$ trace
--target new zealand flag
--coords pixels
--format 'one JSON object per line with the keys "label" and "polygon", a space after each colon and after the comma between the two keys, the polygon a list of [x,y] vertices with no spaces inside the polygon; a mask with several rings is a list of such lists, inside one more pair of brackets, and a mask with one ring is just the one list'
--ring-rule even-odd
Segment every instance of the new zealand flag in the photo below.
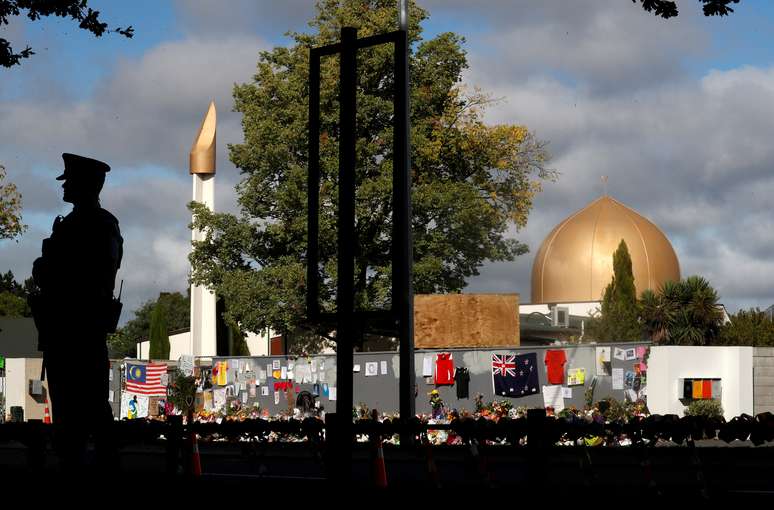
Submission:
{"label": "new zealand flag", "polygon": [[495,395],[510,397],[521,397],[539,393],[539,383],[537,369],[537,358],[535,352],[522,355],[504,354],[492,354],[492,367],[493,387]]}

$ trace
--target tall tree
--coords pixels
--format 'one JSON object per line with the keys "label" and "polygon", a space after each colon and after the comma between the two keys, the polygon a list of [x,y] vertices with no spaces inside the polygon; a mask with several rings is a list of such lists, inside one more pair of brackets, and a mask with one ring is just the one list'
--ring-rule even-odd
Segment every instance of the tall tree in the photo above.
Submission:
{"label": "tall tree", "polygon": [[601,305],[600,315],[591,321],[590,330],[590,335],[600,341],[635,341],[641,339],[641,327],[639,323],[637,298],[631,259],[626,242],[622,239],[613,255],[613,267],[614,273],[611,283],[606,287]]}
{"label": "tall tree", "polygon": [[151,314],[158,303],[164,307],[169,332],[189,327],[190,323],[190,299],[178,292],[162,292],[157,299],[147,301],[134,311],[134,317],[107,340],[111,356],[119,358],[136,356],[136,343],[148,339],[150,332]]}
{"label": "tall tree", "polygon": [[231,346],[230,344],[229,354],[235,356],[249,356],[250,354],[249,347],[246,341],[246,335],[236,324],[228,324]]}
{"label": "tall tree", "polygon": [[730,321],[722,326],[720,333],[715,343],[719,345],[760,346],[765,346],[770,347],[774,346],[774,322],[765,313],[757,309],[740,310],[735,314],[730,317]]}
{"label": "tall tree", "polygon": [[4,183],[6,176],[6,170],[4,166],[0,165],[0,240],[5,239],[12,239],[21,234],[26,230],[26,225],[22,224],[21,207],[22,209],[21,195],[14,184],[9,182]]}
{"label": "tall tree", "polygon": [[31,317],[31,312],[27,300],[32,282],[31,278],[27,279],[22,285],[15,280],[13,273],[9,270],[4,274],[0,274],[0,316],[11,317]]}
{"label": "tall tree", "polygon": [[[134,30],[131,26],[124,28],[109,28],[107,23],[102,22],[99,17],[99,12],[87,7],[88,0],[0,0],[0,29],[4,25],[8,25],[11,17],[25,16],[32,21],[39,21],[42,17],[55,16],[63,18],[69,18],[73,21],[78,23],[78,27],[99,37],[106,33],[117,33],[129,38],[133,36]],[[19,65],[21,60],[28,58],[36,53],[28,45],[17,54],[7,39],[0,38],[0,65],[9,68],[15,65]]]}
{"label": "tall tree", "polygon": [[[209,233],[204,241],[195,243],[191,257],[193,282],[206,285],[227,300],[227,317],[252,333],[270,327],[277,331],[296,331],[305,314],[308,121],[308,84],[309,48],[338,42],[342,25],[356,27],[360,37],[394,31],[398,26],[395,0],[322,0],[317,3],[317,16],[311,21],[312,33],[292,33],[296,45],[261,52],[254,81],[234,87],[235,109],[243,114],[244,144],[229,145],[231,161],[240,169],[243,178],[237,187],[241,209],[240,215],[213,213],[197,202],[189,205],[195,216],[193,226]],[[524,227],[535,196],[544,181],[556,175],[545,167],[548,156],[545,145],[522,125],[486,125],[482,119],[483,110],[493,102],[483,92],[467,90],[460,81],[467,64],[462,37],[448,32],[423,41],[421,25],[429,14],[413,3],[411,7],[411,116],[414,260],[414,288],[417,293],[459,292],[486,260],[509,261],[528,250],[526,245],[505,235],[510,227]],[[355,279],[356,303],[361,310],[389,306],[391,227],[393,48],[385,45],[358,53]],[[321,64],[320,213],[321,307],[332,311],[335,291],[338,148],[338,57],[325,58]]]}
{"label": "tall tree", "polygon": [[149,359],[169,359],[170,351],[170,345],[166,318],[166,314],[163,304],[157,303],[151,315],[149,341],[150,345],[149,352]]}
{"label": "tall tree", "polygon": [[0,294],[0,317],[7,317],[11,318],[26,317],[30,317],[30,310],[26,300],[7,291],[2,291]]}

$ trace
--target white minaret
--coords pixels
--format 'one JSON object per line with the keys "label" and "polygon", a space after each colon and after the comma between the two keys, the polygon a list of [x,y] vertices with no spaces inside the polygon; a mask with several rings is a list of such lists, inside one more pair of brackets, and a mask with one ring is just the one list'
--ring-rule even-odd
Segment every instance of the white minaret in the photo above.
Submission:
{"label": "white minaret", "polygon": [[[191,149],[189,159],[189,168],[193,181],[193,201],[205,204],[210,210],[214,210],[214,191],[216,164],[215,150],[216,144],[216,108],[213,100],[210,105]],[[217,355],[216,326],[216,295],[202,286],[191,285],[190,314],[190,353],[195,356],[203,356],[208,357]],[[192,241],[202,241],[205,237],[204,233],[195,229],[192,232]]]}

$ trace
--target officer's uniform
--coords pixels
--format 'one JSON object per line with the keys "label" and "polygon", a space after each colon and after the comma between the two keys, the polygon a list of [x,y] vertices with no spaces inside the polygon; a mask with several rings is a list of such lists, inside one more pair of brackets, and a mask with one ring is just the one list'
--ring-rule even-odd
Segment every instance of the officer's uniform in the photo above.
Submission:
{"label": "officer's uniform", "polygon": [[[34,262],[33,276],[41,291],[40,304],[34,312],[39,331],[39,343],[44,355],[54,423],[60,425],[76,456],[82,455],[87,433],[98,435],[112,422],[112,412],[108,399],[109,364],[105,337],[111,328],[111,307],[116,274],[121,262],[123,242],[116,217],[96,204],[77,204],[69,215],[55,219],[52,236],[43,242],[43,256]],[[65,171],[57,180],[74,179],[76,186],[89,183],[91,179],[102,179],[110,167],[100,161],[64,153]]]}

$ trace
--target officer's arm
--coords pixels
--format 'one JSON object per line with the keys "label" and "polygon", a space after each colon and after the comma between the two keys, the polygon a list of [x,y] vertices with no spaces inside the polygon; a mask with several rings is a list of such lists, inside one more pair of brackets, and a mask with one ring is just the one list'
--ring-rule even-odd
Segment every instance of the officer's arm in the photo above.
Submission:
{"label": "officer's arm", "polygon": [[115,225],[102,223],[94,228],[90,234],[84,255],[84,259],[88,266],[83,268],[83,282],[87,288],[82,289],[88,296],[88,300],[95,300],[97,304],[103,304],[112,297],[116,273],[120,265],[122,250],[122,240]]}
{"label": "officer's arm", "polygon": [[115,284],[116,273],[120,267],[123,253],[123,241],[117,227],[110,228],[104,237],[102,246],[104,251],[102,257],[102,262],[100,265],[100,280],[104,285],[103,291],[107,297],[112,297]]}

